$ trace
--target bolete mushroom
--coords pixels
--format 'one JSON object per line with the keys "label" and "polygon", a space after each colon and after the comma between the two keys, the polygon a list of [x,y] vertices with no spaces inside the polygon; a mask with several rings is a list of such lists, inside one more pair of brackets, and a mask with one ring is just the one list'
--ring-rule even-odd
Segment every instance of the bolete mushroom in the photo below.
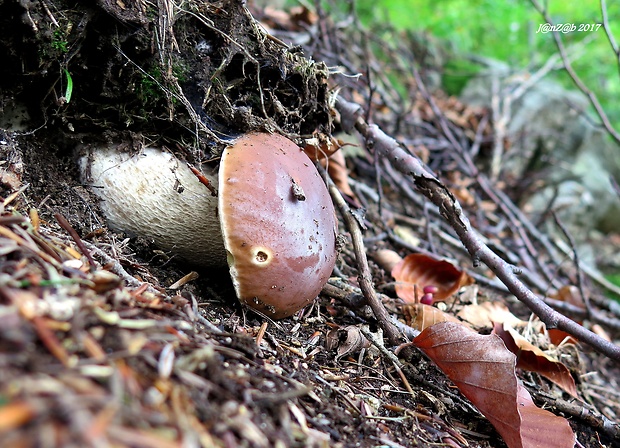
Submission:
{"label": "bolete mushroom", "polygon": [[227,263],[239,301],[275,319],[290,316],[315,298],[331,274],[336,260],[335,240],[337,232],[337,223],[333,206],[324,183],[313,164],[300,148],[291,141],[277,134],[251,133],[239,138],[223,151],[218,175],[206,173],[206,177],[217,187],[217,197],[213,197],[187,165],[165,151],[149,148],[134,156],[112,148],[92,148],[80,158],[80,169],[83,179],[101,199],[101,208],[113,229],[151,238],[159,247],[168,250],[193,263],[204,266],[215,266]]}

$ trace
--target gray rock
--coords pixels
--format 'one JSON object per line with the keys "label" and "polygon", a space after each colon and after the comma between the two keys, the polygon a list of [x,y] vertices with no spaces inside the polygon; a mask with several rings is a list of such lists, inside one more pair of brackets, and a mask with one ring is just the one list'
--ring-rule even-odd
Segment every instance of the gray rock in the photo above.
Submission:
{"label": "gray rock", "polygon": [[[612,231],[620,229],[620,201],[610,182],[610,176],[620,174],[620,149],[603,130],[593,124],[597,122],[597,117],[587,118],[584,113],[589,107],[589,100],[580,92],[566,89],[554,81],[542,80],[536,83],[512,104],[510,117],[507,128],[507,136],[511,142],[511,148],[502,156],[502,170],[517,178],[545,173],[544,181],[547,186],[540,189],[526,203],[524,208],[534,216],[546,211],[551,200],[555,197],[553,205],[562,220],[573,233],[585,238],[591,230]],[[470,81],[462,92],[461,100],[467,104],[487,107],[491,106],[492,87],[491,76],[500,76],[500,92],[511,92],[508,66],[496,62],[487,72]]]}

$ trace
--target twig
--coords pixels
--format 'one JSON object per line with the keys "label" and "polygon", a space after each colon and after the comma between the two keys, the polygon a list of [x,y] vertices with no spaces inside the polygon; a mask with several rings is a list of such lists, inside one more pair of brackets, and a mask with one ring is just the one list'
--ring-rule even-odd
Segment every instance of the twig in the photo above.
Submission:
{"label": "twig", "polygon": [[383,341],[378,338],[366,327],[362,326],[359,327],[360,331],[377,349],[397,367],[402,369],[404,367],[403,365],[395,354],[387,349],[383,344]]}
{"label": "twig", "polygon": [[91,270],[95,269],[96,263],[92,257],[89,251],[85,246],[83,241],[75,230],[62,214],[58,213],[55,213],[54,216],[57,221],[62,228],[68,232],[80,250],[87,259],[89,263]]}
{"label": "twig", "polygon": [[605,314],[593,308],[589,314],[584,308],[562,301],[553,299],[547,297],[544,302],[556,310],[578,319],[590,319],[590,321],[615,331],[620,331],[620,319],[609,317]]}
{"label": "twig", "polygon": [[[126,282],[127,285],[133,287],[139,287],[146,283],[138,280],[127,272],[123,267],[120,262],[103,251],[93,244],[82,240],[83,243],[88,250],[102,259],[109,267],[110,271],[117,275]],[[159,294],[162,293],[152,286],[152,285],[148,284],[147,291]]]}
{"label": "twig", "polygon": [[556,223],[568,241],[573,255],[573,260],[577,273],[577,284],[580,295],[588,315],[590,315],[592,312],[589,299],[584,290],[583,281],[583,272],[581,268],[581,264],[574,240],[555,212],[556,211],[551,211],[553,217]]}
{"label": "twig", "polygon": [[603,27],[605,31],[610,44],[615,54],[617,61],[619,69],[620,71],[620,49],[614,37],[610,28],[608,18],[606,0],[601,0],[600,3],[603,22]]}
{"label": "twig", "polygon": [[535,390],[534,395],[535,400],[540,401],[545,405],[550,406],[576,419],[583,421],[590,427],[597,432],[601,432],[617,440],[620,440],[620,425],[609,419],[604,415],[595,410],[589,409],[578,402],[569,402]]}
{"label": "twig", "polygon": [[620,199],[620,186],[616,180],[613,176],[610,176],[610,181],[615,192]]}
{"label": "twig", "polygon": [[492,85],[491,108],[494,131],[493,136],[493,148],[491,160],[490,175],[491,180],[495,182],[500,174],[501,168],[501,162],[504,146],[504,142],[507,132],[508,121],[510,118],[510,101],[507,97],[504,101],[501,101],[499,74],[493,74],[492,79]]}
{"label": "twig", "polygon": [[503,154],[504,145],[504,141],[508,134],[508,124],[512,118],[511,115],[512,104],[520,98],[537,82],[549,73],[557,64],[558,56],[553,54],[540,69],[530,76],[526,77],[525,81],[519,83],[517,87],[508,86],[508,89],[513,89],[508,94],[504,94],[506,89],[501,88],[501,81],[498,74],[493,74],[492,81],[492,98],[491,105],[494,131],[494,141],[491,165],[490,176],[491,180],[496,181],[501,171],[501,158]]}
{"label": "twig", "polygon": [[545,248],[552,258],[556,253],[550,245],[547,239],[542,236],[534,227],[528,219],[524,217],[522,212],[515,207],[502,191],[493,188],[488,178],[483,175],[474,164],[470,154],[460,143],[452,131],[450,124],[425,86],[418,70],[414,66],[413,74],[421,94],[428,103],[439,121],[440,127],[446,138],[466,166],[467,173],[476,180],[479,186],[490,199],[497,204],[509,219],[515,233],[519,235],[528,252],[539,267],[549,282],[552,282],[552,278],[540,261],[529,235],[535,237]]}
{"label": "twig", "polygon": [[387,311],[377,296],[372,283],[372,278],[363,243],[363,236],[358,222],[352,213],[346,202],[323,168],[318,165],[317,166],[327,180],[328,188],[333,201],[340,213],[351,236],[358,269],[358,282],[362,292],[390,343],[395,346],[402,342],[402,336],[392,323]]}
{"label": "twig", "polygon": [[[585,94],[594,108],[602,123],[609,135],[618,143],[620,143],[620,135],[612,125],[608,117],[598,99],[596,95],[587,87],[574,70],[567,54],[566,49],[560,36],[559,32],[554,30],[552,33],[557,47],[563,62],[565,69],[579,90]],[[534,7],[543,17],[548,24],[553,25],[553,22],[546,9],[541,6],[537,0],[531,0]]]}
{"label": "twig", "polygon": [[338,97],[336,107],[341,115],[341,123],[345,131],[350,132],[354,127],[366,140],[367,146],[371,147],[389,159],[395,168],[410,176],[415,187],[439,208],[441,216],[452,226],[472,257],[475,267],[482,261],[487,265],[519,300],[525,304],[550,328],[560,328],[614,360],[620,362],[620,347],[603,339],[570,319],[553,310],[522,283],[515,273],[515,267],[507,263],[486,246],[471,226],[460,205],[450,191],[416,158],[401,147],[396,140],[387,135],[377,125],[369,125],[361,119],[361,106]]}
{"label": "twig", "polygon": [[[614,284],[608,280],[599,272],[594,268],[587,264],[583,264],[581,267],[584,272],[593,280],[601,286],[607,290],[616,294],[620,295],[620,287]],[[556,242],[559,249],[566,255],[571,256],[571,249],[564,241],[560,240]]]}

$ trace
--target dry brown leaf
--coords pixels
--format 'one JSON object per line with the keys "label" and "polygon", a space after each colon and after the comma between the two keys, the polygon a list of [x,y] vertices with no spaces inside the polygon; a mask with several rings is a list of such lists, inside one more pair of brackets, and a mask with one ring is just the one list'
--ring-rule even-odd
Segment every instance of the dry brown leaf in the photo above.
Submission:
{"label": "dry brown leaf", "polygon": [[372,254],[372,258],[381,268],[387,272],[391,272],[394,267],[400,262],[402,261],[402,257],[396,252],[392,250],[388,249],[380,249]]}
{"label": "dry brown leaf", "polygon": [[[558,290],[555,294],[550,294],[551,297],[559,301],[562,301],[582,309],[585,309],[582,297],[577,287],[573,285],[565,285]],[[569,343],[576,344],[577,342],[570,334],[562,330],[554,329],[549,329],[547,332],[550,340],[554,345],[558,346],[564,343]],[[581,324],[578,320],[577,322]]]}
{"label": "dry brown leaf", "polygon": [[609,334],[601,325],[597,324],[593,324],[591,328],[592,332],[593,332],[602,338],[609,342],[612,342],[611,336]]}
{"label": "dry brown leaf", "polygon": [[284,29],[290,31],[299,31],[306,30],[308,25],[314,24],[318,19],[318,15],[304,6],[293,7],[287,12],[283,11],[282,9],[270,6],[266,6],[262,11],[261,23],[269,28],[273,28]]}
{"label": "dry brown leaf", "polygon": [[535,406],[528,392],[519,384],[515,371],[516,356],[507,350],[501,339],[496,335],[480,335],[460,324],[452,322],[442,322],[426,329],[413,341],[455,384],[459,389],[490,421],[510,448],[532,448],[537,447],[574,448],[575,437],[567,421]]}
{"label": "dry brown leaf", "polygon": [[415,248],[421,244],[421,240],[417,233],[409,226],[399,225],[394,225],[393,228],[394,234],[407,243]]}
{"label": "dry brown leaf", "polygon": [[516,328],[527,325],[527,322],[520,319],[510,312],[507,306],[500,302],[483,302],[485,303],[468,305],[462,308],[457,315],[462,319],[475,327],[481,328],[486,327],[491,327],[494,322],[504,323],[508,323],[511,327]]}
{"label": "dry brown leaf", "polygon": [[510,312],[506,305],[500,302],[484,302],[486,303],[469,305],[462,308],[457,315],[466,322],[477,328],[491,327],[495,323],[505,324],[513,328],[521,328],[527,326],[533,326],[542,333],[546,333],[551,343],[557,346],[563,343],[577,343],[568,333],[561,330],[554,329],[550,330],[546,330],[545,324],[538,319],[528,322],[520,319]]}
{"label": "dry brown leaf", "polygon": [[396,281],[396,294],[407,303],[416,303],[416,287],[420,294],[425,286],[434,286],[439,289],[434,295],[434,299],[440,301],[444,301],[459,290],[461,287],[472,283],[473,279],[450,263],[444,260],[438,260],[432,257],[422,254],[410,254],[392,269],[392,275]]}
{"label": "dry brown leaf", "polygon": [[337,359],[341,358],[349,354],[357,353],[364,348],[370,347],[370,343],[362,333],[358,327],[352,325],[341,328],[331,330],[327,335],[327,342],[326,347],[328,350],[337,347]]}
{"label": "dry brown leaf", "polygon": [[538,407],[534,404],[530,395],[523,385],[519,383],[517,391],[517,402],[521,417],[521,433],[522,445],[513,445],[509,443],[504,439],[509,447],[536,448],[542,447],[549,448],[573,448],[575,445],[575,436],[567,420]]}
{"label": "dry brown leaf", "polygon": [[568,343],[572,344],[576,344],[578,342],[570,334],[562,330],[556,329],[548,329],[547,334],[551,343],[557,346]]}
{"label": "dry brown leaf", "polygon": [[312,161],[319,161],[331,157],[344,145],[344,143],[332,136],[328,136],[322,133],[318,133],[311,139],[307,139],[304,151]]}
{"label": "dry brown leaf", "polygon": [[557,300],[562,301],[575,306],[582,309],[585,308],[584,303],[578,288],[573,285],[565,285],[558,290],[556,294],[550,294],[550,298],[551,297]]}
{"label": "dry brown leaf", "polygon": [[574,380],[566,366],[556,359],[546,354],[539,348],[535,346],[513,329],[507,324],[495,323],[493,333],[498,335],[502,339],[508,350],[509,350],[517,356],[517,362],[516,366],[525,370],[536,372],[553,382],[570,394],[577,397],[577,392]]}
{"label": "dry brown leaf", "polygon": [[476,202],[476,198],[472,192],[474,187],[472,187],[473,181],[469,178],[464,178],[463,174],[458,171],[452,171],[446,174],[450,183],[449,188],[461,204],[469,206],[473,206]]}
{"label": "dry brown leaf", "polygon": [[339,190],[350,197],[354,198],[356,197],[349,184],[348,179],[348,169],[346,168],[346,164],[344,154],[341,150],[331,155],[331,156],[326,163],[321,161],[321,164],[326,165],[330,177]]}
{"label": "dry brown leaf", "polygon": [[421,331],[437,323],[448,321],[461,323],[457,318],[450,314],[448,314],[435,307],[424,304],[418,303],[416,304],[407,304],[402,306],[402,310],[407,324],[413,328]]}

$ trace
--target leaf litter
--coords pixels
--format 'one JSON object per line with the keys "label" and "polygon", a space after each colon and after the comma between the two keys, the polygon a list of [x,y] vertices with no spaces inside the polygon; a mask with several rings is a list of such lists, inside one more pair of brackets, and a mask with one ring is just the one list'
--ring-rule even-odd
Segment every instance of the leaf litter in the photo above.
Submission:
{"label": "leaf litter", "polygon": [[[289,320],[269,322],[240,308],[229,285],[201,272],[198,278],[186,267],[139,238],[129,239],[106,229],[91,197],[76,183],[75,170],[61,146],[76,139],[65,131],[27,136],[2,131],[0,242],[0,434],[1,446],[259,446],[434,446],[439,443],[453,446],[569,446],[573,433],[583,446],[613,446],[620,434],[616,422],[620,413],[616,367],[610,360],[568,343],[555,354],[575,379],[579,401],[536,374],[515,374],[516,359],[494,335],[476,333],[455,322],[433,323],[415,340],[442,370],[437,369],[419,352],[403,351],[399,361],[377,335],[371,347],[361,335],[380,334],[359,290],[357,261],[350,240],[343,239],[337,276],[325,287],[319,301]],[[389,130],[434,170],[445,172],[449,190],[463,202],[480,232],[487,233],[506,255],[515,259],[517,231],[508,225],[499,238],[489,230],[499,217],[511,219],[503,203],[479,196],[485,191],[450,154],[439,125],[442,118],[424,96],[422,86],[409,76],[415,57],[395,40],[376,54],[395,63],[387,63],[368,51],[381,42],[362,27],[344,28],[320,11],[275,16],[258,8],[253,15],[272,27],[272,35],[315,43],[304,50],[338,70],[330,78],[348,98],[370,107],[374,122]],[[471,269],[471,261],[441,216],[394,169],[364,150],[340,144],[339,161],[331,168],[342,191],[358,213],[369,254],[390,248],[404,257],[413,252],[435,259],[449,258],[480,288],[472,289],[457,281],[449,304],[423,305],[423,314],[455,316],[473,303],[505,302],[526,323],[530,313],[512,300],[488,271]],[[338,124],[337,114],[315,99],[295,105],[295,92],[325,99],[327,86],[311,77],[305,85],[289,84],[273,70],[273,89],[249,94],[260,82],[255,56],[243,48],[244,25],[239,27],[219,66],[202,54],[206,69],[213,68],[234,95],[230,110],[225,107],[225,89],[217,90],[205,104],[213,119],[230,118],[239,130],[262,126],[298,135],[315,134],[317,142],[346,140],[344,136],[330,137],[332,120]],[[491,133],[484,110],[470,108],[438,91],[433,97],[448,124],[473,140]],[[85,77],[72,68],[72,108],[54,110],[55,123],[101,127],[111,116],[94,114],[92,97],[79,98]],[[403,320],[408,312],[396,294],[391,271],[370,263],[372,278],[387,311]],[[134,30],[149,19],[140,7],[105,3],[105,12]],[[535,282],[554,266],[554,256],[538,246],[541,267],[531,286],[546,292],[545,284]],[[220,8],[192,1],[193,15],[184,10],[184,17],[222,17]],[[33,4],[28,12],[33,21],[49,20],[62,10]],[[154,102],[152,121],[157,123],[176,104],[171,97]],[[371,96],[348,74],[366,68],[374,83]],[[506,375],[491,381],[480,365],[487,355]],[[225,64],[247,65],[248,82],[239,82]],[[222,28],[203,22],[213,43],[227,41]],[[508,420],[497,407],[497,393],[511,396]],[[387,83],[381,67],[403,82],[404,96]],[[118,95],[121,83],[112,79],[101,82],[107,96]],[[475,380],[458,392],[446,377],[459,387],[468,368],[476,370]],[[599,299],[600,310],[613,316],[602,323],[614,335],[613,312]],[[140,130],[145,136],[168,132],[162,126],[150,130],[145,119]],[[453,345],[464,344],[458,355],[432,354]],[[188,158],[203,161],[212,149],[202,146]],[[488,392],[493,403],[489,409],[477,397]],[[264,107],[277,111],[271,121],[261,114]],[[443,349],[430,337],[450,337]],[[560,274],[568,285],[573,273],[566,268]],[[552,445],[546,430],[551,427],[557,436]],[[135,34],[126,37],[135,44],[145,44]],[[110,60],[128,64],[121,53]],[[69,33],[69,44],[83,45]],[[492,322],[473,325],[491,330]],[[319,32],[328,32],[330,39],[319,39]],[[143,138],[132,130],[134,144]],[[128,126],[137,115],[123,117]],[[224,11],[236,2],[221,2]],[[489,419],[482,418],[471,402]],[[210,77],[200,74],[201,84]],[[64,10],[62,18],[75,12]]]}

